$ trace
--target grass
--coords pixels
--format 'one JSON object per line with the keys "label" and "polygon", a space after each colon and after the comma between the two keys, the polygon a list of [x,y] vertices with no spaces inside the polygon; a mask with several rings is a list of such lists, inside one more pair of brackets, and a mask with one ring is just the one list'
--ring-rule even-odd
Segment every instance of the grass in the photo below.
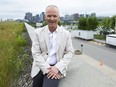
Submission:
{"label": "grass", "polygon": [[23,23],[13,22],[0,22],[0,87],[10,87],[11,83],[12,82],[19,76],[21,71],[22,71],[23,67],[23,58],[20,59],[19,56],[20,58],[20,53],[24,53],[23,52],[22,48],[27,45],[27,41],[22,37],[22,33],[26,31],[24,29],[24,25]]}
{"label": "grass", "polygon": [[105,36],[103,35],[95,34],[94,37],[95,39],[104,40],[105,40]]}

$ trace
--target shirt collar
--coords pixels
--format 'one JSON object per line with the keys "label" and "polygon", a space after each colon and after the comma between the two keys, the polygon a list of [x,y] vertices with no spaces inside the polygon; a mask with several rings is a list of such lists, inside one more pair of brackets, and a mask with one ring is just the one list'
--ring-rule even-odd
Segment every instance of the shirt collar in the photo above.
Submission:
{"label": "shirt collar", "polygon": [[[59,25],[57,25],[57,27],[55,31],[52,33],[56,32],[57,33],[59,29]],[[49,30],[48,26],[47,26],[49,34],[51,33]]]}

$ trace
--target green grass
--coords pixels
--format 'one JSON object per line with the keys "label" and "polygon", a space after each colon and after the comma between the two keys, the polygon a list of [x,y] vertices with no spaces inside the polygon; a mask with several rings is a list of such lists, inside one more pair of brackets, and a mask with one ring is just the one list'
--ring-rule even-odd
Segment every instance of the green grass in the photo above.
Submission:
{"label": "green grass", "polygon": [[23,23],[13,22],[0,22],[0,87],[10,87],[11,83],[12,85],[11,81],[12,82],[19,76],[21,71],[22,71],[23,67],[23,58],[20,59],[19,56],[20,58],[19,54],[24,52],[23,51],[22,49],[24,45],[25,46],[27,45],[27,41],[22,37],[22,33],[26,31],[24,29],[24,25]]}
{"label": "green grass", "polygon": [[103,35],[95,34],[94,37],[95,39],[104,40],[105,40],[105,36]]}

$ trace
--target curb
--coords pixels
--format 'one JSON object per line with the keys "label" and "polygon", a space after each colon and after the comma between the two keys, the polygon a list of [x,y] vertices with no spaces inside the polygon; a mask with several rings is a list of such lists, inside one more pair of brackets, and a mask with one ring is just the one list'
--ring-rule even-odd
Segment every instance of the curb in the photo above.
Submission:
{"label": "curb", "polygon": [[98,43],[105,44],[106,44],[105,40],[103,40],[93,39],[93,41]]}

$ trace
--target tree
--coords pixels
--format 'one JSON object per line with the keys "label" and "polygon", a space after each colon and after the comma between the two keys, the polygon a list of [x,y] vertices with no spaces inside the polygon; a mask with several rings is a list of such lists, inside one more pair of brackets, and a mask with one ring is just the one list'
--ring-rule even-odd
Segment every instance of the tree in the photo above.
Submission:
{"label": "tree", "polygon": [[47,25],[47,23],[48,22],[44,21],[43,20],[41,28],[42,27]]}
{"label": "tree", "polygon": [[116,33],[115,28],[116,24],[115,26],[116,18],[116,16],[112,16],[114,17],[111,17],[110,21],[111,19],[110,23],[111,21],[110,25],[111,23],[110,28],[113,29]]}
{"label": "tree", "polygon": [[78,23],[78,27],[79,29],[88,30],[95,30],[96,29],[98,25],[98,21],[96,17],[84,18],[85,17],[81,18],[80,18]]}
{"label": "tree", "polygon": [[59,21],[58,24],[60,26],[64,24],[63,21]]}
{"label": "tree", "polygon": [[98,25],[98,21],[96,17],[90,17],[92,18],[88,18],[87,21],[87,30],[95,30],[96,29]]}
{"label": "tree", "polygon": [[78,26],[79,29],[86,30],[87,24],[87,18],[82,17],[82,18],[79,19]]}
{"label": "tree", "polygon": [[110,29],[110,18],[103,18],[102,23],[102,30],[103,28],[102,32],[104,35],[108,34]]}

